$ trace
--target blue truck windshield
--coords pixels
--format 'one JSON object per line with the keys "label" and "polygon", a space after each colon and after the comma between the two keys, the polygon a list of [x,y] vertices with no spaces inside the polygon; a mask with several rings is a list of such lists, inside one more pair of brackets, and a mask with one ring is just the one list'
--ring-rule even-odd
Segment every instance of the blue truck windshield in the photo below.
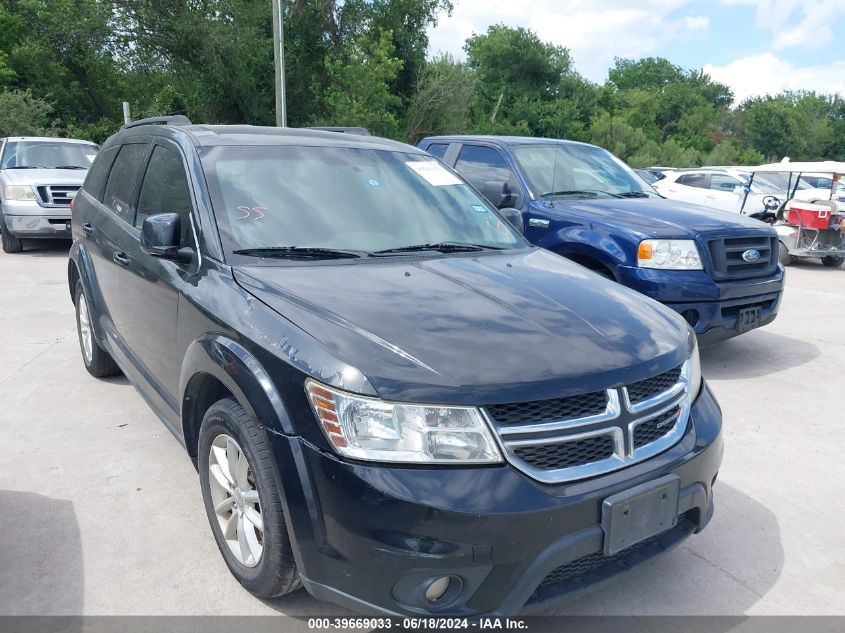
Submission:
{"label": "blue truck windshield", "polygon": [[567,197],[585,198],[606,197],[658,197],[657,193],[649,187],[627,166],[607,151],[593,146],[558,143],[543,144],[528,144],[512,146],[512,151],[528,181],[534,195],[542,198]]}

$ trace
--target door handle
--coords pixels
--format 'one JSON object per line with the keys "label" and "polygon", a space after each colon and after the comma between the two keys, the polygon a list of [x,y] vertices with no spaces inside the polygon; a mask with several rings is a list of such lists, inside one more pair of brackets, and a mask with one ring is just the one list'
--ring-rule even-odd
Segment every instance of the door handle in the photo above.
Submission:
{"label": "door handle", "polygon": [[86,223],[81,226],[83,227],[82,228],[83,232],[89,235],[93,235],[94,231],[94,227],[91,223]]}
{"label": "door handle", "polygon": [[707,195],[706,197],[709,199],[716,199],[716,196],[714,195]]}
{"label": "door handle", "polygon": [[127,267],[129,266],[131,261],[129,257],[125,253],[121,252],[115,252],[112,258],[115,263],[122,266]]}

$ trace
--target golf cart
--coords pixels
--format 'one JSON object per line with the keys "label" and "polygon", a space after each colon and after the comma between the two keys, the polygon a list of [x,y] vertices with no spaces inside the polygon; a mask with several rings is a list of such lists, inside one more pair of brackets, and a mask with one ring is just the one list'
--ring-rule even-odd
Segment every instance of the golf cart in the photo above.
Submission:
{"label": "golf cart", "polygon": [[[787,174],[784,202],[771,209],[768,217],[759,219],[772,223],[778,234],[780,243],[779,260],[785,267],[796,257],[819,258],[825,267],[838,267],[845,263],[845,194],[840,185],[840,180],[845,181],[845,162],[824,161],[820,162],[786,162],[763,165],[747,169],[751,174],[749,186],[757,176],[764,178],[766,174]],[[830,178],[830,189],[806,189],[805,176]]]}

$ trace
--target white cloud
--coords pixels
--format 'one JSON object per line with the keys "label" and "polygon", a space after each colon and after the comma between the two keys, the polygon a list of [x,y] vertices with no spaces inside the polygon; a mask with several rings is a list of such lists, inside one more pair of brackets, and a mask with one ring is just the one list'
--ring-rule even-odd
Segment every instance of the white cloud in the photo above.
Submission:
{"label": "white cloud", "polygon": [[452,18],[441,14],[438,26],[429,32],[431,53],[448,52],[459,58],[465,57],[462,49],[465,39],[474,33],[484,33],[489,26],[500,22],[513,27],[521,26],[533,29],[542,40],[569,48],[574,58],[578,71],[594,81],[603,81],[614,57],[640,57],[654,53],[660,43],[675,38],[689,38],[708,31],[710,20],[704,16],[671,17],[672,12],[689,4],[692,0],[644,0],[634,3],[624,0],[604,0],[598,9],[598,3],[586,0],[531,0],[529,11],[526,7],[527,2],[508,0],[456,0]]}
{"label": "white cloud", "polygon": [[724,66],[705,65],[703,70],[715,80],[728,85],[733,90],[737,105],[748,97],[779,93],[784,90],[813,90],[825,93],[838,93],[845,96],[845,59],[819,66],[796,66],[769,52],[738,59]]}
{"label": "white cloud", "polygon": [[845,0],[719,0],[722,5],[747,5],[756,7],[755,26],[768,31],[772,34],[771,45],[776,51],[799,46],[819,50],[834,41],[834,34],[831,24],[845,15]]}

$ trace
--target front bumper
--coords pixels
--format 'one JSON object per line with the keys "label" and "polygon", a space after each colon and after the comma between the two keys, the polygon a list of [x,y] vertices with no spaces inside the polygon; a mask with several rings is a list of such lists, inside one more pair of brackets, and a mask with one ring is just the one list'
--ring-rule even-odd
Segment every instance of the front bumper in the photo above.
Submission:
{"label": "front bumper", "polygon": [[[292,544],[305,588],[313,595],[362,612],[398,615],[426,614],[464,616],[509,615],[541,605],[605,579],[672,546],[705,526],[713,513],[712,485],[722,460],[721,411],[706,385],[692,409],[687,431],[678,444],[647,461],[591,479],[552,485],[538,483],[509,466],[452,468],[390,467],[345,462],[298,439],[268,432],[279,465]],[[610,558],[603,558],[602,501],[609,496],[671,473],[680,479],[679,526]],[[422,597],[429,581],[447,574],[459,579],[449,601],[435,608]]]}
{"label": "front bumper", "polygon": [[39,216],[31,215],[3,215],[7,231],[14,236],[24,238],[36,238],[41,239],[46,238],[71,239],[70,220],[69,210],[66,215],[61,208],[51,210],[52,214]]}
{"label": "front bumper", "polygon": [[760,327],[772,322],[777,316],[784,286],[784,269],[779,266],[775,274],[763,278],[717,282],[704,271],[665,271],[632,267],[619,267],[620,281],[625,285],[663,303],[686,318],[695,331],[701,346],[707,345],[731,338],[741,333],[737,327],[739,310],[745,308],[759,306],[761,310]]}

